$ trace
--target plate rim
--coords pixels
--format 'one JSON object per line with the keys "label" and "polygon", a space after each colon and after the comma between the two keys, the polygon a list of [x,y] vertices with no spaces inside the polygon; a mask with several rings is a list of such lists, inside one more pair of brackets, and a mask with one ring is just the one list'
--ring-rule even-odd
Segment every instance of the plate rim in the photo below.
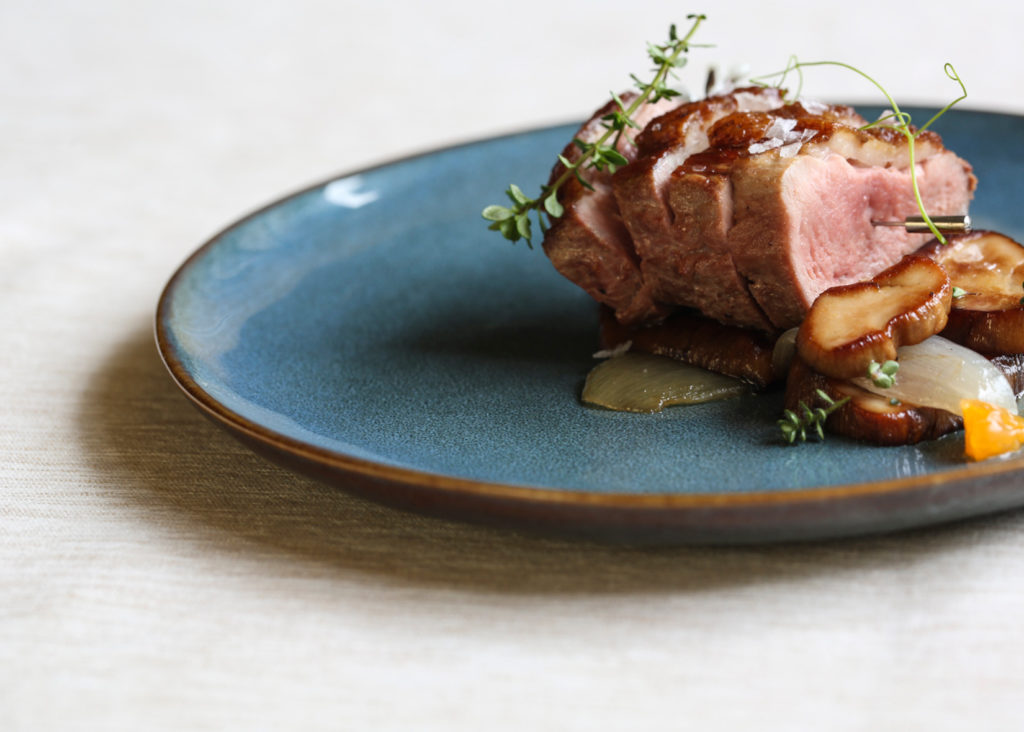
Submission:
{"label": "plate rim", "polygon": [[[178,266],[161,291],[154,315],[154,336],[159,356],[176,385],[201,412],[228,431],[273,451],[358,478],[433,491],[449,495],[578,508],[594,507],[621,510],[755,509],[811,502],[843,502],[865,497],[907,494],[964,481],[981,481],[1024,472],[1024,455],[971,463],[923,475],[778,490],[707,493],[635,493],[562,488],[475,479],[388,464],[313,445],[268,428],[227,407],[197,383],[177,355],[169,334],[168,309],[179,285],[191,267],[216,246],[225,235],[273,208],[339,180],[459,149],[551,131],[574,123],[563,122],[481,137],[393,158],[330,176],[277,197],[234,220],[209,237]],[[999,117],[1024,117],[1003,112],[963,108],[962,112]],[[780,449],[797,449],[780,444]]]}

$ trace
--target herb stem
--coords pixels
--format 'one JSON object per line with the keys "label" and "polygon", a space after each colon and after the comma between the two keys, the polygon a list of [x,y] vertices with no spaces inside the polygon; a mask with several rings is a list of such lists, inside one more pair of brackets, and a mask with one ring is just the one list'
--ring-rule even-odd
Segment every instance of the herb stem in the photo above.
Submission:
{"label": "herb stem", "polygon": [[[661,63],[654,78],[648,87],[626,108],[624,113],[626,118],[631,119],[633,115],[650,97],[653,90],[665,82],[671,69],[681,54],[687,51],[689,47],[689,42],[706,16],[695,15],[693,24],[687,34],[676,43],[672,54],[668,58],[668,62]],[[549,194],[558,190],[580,167],[594,156],[596,150],[605,144],[613,134],[616,134],[616,144],[622,133],[622,128],[609,127],[593,145],[590,149],[584,152],[573,167],[566,166],[566,170],[549,186],[545,188],[544,193]]]}
{"label": "herb stem", "polygon": [[574,162],[560,155],[564,170],[552,183],[542,186],[540,194],[535,200],[528,197],[513,183],[505,192],[512,201],[512,207],[492,205],[483,208],[482,217],[492,222],[489,228],[498,231],[512,242],[525,239],[528,247],[532,248],[530,214],[535,213],[542,231],[546,230],[545,213],[549,222],[562,216],[564,210],[557,197],[558,190],[573,176],[587,189],[591,185],[582,177],[581,170],[585,165],[614,173],[617,167],[627,164],[628,160],[619,152],[618,147],[626,127],[638,127],[631,117],[643,104],[678,95],[677,91],[667,88],[666,81],[673,68],[681,66],[680,57],[690,49],[690,42],[706,17],[699,14],[688,16],[693,22],[688,32],[681,38],[677,37],[675,26],[671,26],[668,42],[661,46],[648,45],[648,54],[656,65],[656,73],[651,83],[644,83],[634,76],[641,93],[626,107],[614,92],[612,96],[617,109],[603,119],[604,133],[593,143],[573,140],[582,152]]}
{"label": "herb stem", "polygon": [[798,442],[806,442],[811,435],[816,435],[820,441],[825,438],[824,427],[827,418],[850,401],[850,397],[844,397],[837,401],[832,399],[826,392],[819,388],[815,390],[815,394],[820,401],[824,403],[825,407],[812,407],[802,400],[798,404],[796,410],[784,409],[783,418],[777,421],[784,440],[787,444],[792,445]]}

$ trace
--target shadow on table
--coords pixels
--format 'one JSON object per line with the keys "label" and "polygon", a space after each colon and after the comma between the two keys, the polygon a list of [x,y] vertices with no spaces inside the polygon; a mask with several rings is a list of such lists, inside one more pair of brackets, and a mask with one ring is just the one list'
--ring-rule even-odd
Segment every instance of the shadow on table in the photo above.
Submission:
{"label": "shadow on table", "polygon": [[803,576],[923,561],[1001,530],[1018,531],[1023,517],[1019,513],[889,536],[800,545],[738,548],[683,547],[653,549],[554,539],[424,517],[385,507],[286,471],[257,457],[199,414],[173,384],[159,360],[149,327],[140,327],[112,353],[92,379],[79,408],[85,452],[96,470],[108,476],[110,500],[174,531],[185,540],[201,542],[207,550],[279,552],[297,560],[326,565],[338,571],[370,573],[395,582],[514,593],[571,593],[699,590],[729,585],[792,580]]}

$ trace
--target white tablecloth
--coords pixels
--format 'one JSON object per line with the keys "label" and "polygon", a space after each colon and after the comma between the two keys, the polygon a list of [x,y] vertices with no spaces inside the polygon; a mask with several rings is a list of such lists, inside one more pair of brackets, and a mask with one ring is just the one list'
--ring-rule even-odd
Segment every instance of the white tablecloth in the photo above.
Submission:
{"label": "white tablecloth", "polygon": [[[1024,691],[1024,514],[1014,513],[898,535],[785,547],[637,549],[529,536],[405,514],[291,474],[256,457],[201,417],[173,386],[158,358],[151,333],[154,305],[164,282],[187,255],[218,228],[278,195],[339,172],[458,141],[581,117],[647,67],[643,46],[694,9],[711,14],[701,37],[718,47],[694,52],[690,88],[700,88],[707,63],[771,72],[790,56],[849,60],[876,74],[901,101],[942,103],[956,95],[941,66],[952,60],[972,92],[966,106],[1023,112],[1022,9],[989,0],[967,4],[716,3],[703,9],[666,2],[319,2],[315,0],[154,3],[9,0],[0,5],[0,665],[0,727],[6,730],[443,729],[1020,729]],[[826,72],[807,79],[807,93],[825,98],[879,101],[872,89],[848,74]]]}

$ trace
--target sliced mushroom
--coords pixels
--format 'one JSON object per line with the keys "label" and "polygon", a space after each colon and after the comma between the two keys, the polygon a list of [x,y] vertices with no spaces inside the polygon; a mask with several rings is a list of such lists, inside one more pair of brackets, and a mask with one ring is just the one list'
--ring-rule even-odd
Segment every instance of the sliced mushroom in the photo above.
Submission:
{"label": "sliced mushroom", "polygon": [[849,397],[848,401],[827,418],[826,427],[829,432],[866,442],[888,446],[910,444],[937,438],[962,427],[962,418],[942,409],[902,404],[892,404],[890,400],[867,391],[847,381],[830,378],[813,370],[798,357],[793,360],[787,380],[785,403],[787,408],[797,412],[801,401],[813,408],[820,405],[816,390],[820,389],[836,401]]}
{"label": "sliced mushroom", "polygon": [[820,295],[813,304],[797,334],[797,352],[806,363],[821,374],[841,379],[864,375],[872,361],[880,363],[896,359],[899,346],[917,344],[945,328],[951,301],[951,284],[946,272],[932,260],[922,256],[910,255],[869,281],[831,288]]}
{"label": "sliced mushroom", "polygon": [[1007,355],[1024,353],[1024,306],[1021,302],[1024,290],[1024,246],[1004,235],[986,230],[952,238],[945,247],[936,242],[922,252],[936,260],[947,272],[952,285],[964,291],[963,297],[954,298],[944,336],[971,349],[990,355]]}
{"label": "sliced mushroom", "polygon": [[1019,400],[1024,398],[1024,353],[1016,354],[1002,354],[989,357],[993,364],[1003,372],[1011,386],[1014,393],[1015,398]]}
{"label": "sliced mushroom", "polygon": [[680,310],[656,325],[628,327],[619,323],[610,309],[603,306],[601,313],[601,343],[603,348],[612,349],[627,341],[631,342],[631,350],[665,356],[715,372],[735,377],[761,388],[785,377],[784,373],[776,373],[773,364],[774,340],[757,331],[722,324],[688,310]]}

